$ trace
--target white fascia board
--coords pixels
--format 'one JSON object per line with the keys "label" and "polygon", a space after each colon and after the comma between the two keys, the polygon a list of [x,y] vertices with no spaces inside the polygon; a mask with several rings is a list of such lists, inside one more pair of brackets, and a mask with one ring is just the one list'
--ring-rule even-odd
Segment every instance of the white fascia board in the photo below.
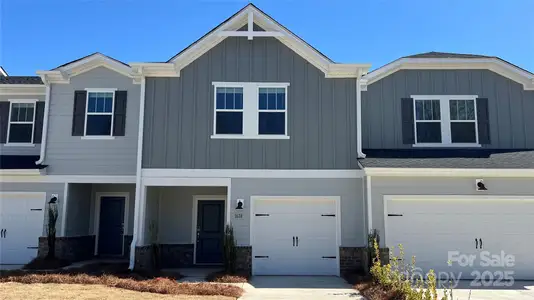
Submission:
{"label": "white fascia board", "polygon": [[4,85],[0,85],[0,95],[45,95],[46,93],[46,86],[44,85],[30,84],[27,85],[23,84],[8,84]]}
{"label": "white fascia board", "polygon": [[526,178],[534,177],[534,169],[463,169],[441,168],[365,168],[364,170],[366,175],[369,176],[398,177],[396,176],[407,177],[524,177],[528,177]]}
{"label": "white fascia board", "polygon": [[365,175],[363,170],[284,170],[262,169],[188,169],[143,169],[142,171],[143,181],[147,178],[361,178]]}
{"label": "white fascia board", "polygon": [[370,68],[370,64],[339,64],[333,63],[299,38],[281,26],[264,14],[252,6],[249,7],[222,25],[218,29],[206,36],[179,55],[170,61],[175,65],[178,72],[221,42],[229,36],[248,36],[246,31],[241,32],[236,31],[247,24],[249,13],[252,12],[254,17],[254,22],[266,31],[261,32],[255,32],[255,36],[271,36],[276,38],[282,43],[302,57],[324,73],[326,78],[356,78],[365,72]]}
{"label": "white fascia board", "polygon": [[176,68],[175,64],[171,63],[141,63],[135,62],[137,63],[129,63],[132,67],[134,73],[140,76],[151,77],[180,77],[180,72]]}
{"label": "white fascia board", "polygon": [[456,58],[402,58],[371,72],[364,76],[361,82],[362,86],[362,90],[366,90],[367,86],[392,74],[400,70],[454,70],[477,69],[486,69],[517,82],[523,85],[525,90],[534,90],[534,75],[527,72],[521,69],[496,58],[490,58],[476,59],[466,58],[462,59]]}

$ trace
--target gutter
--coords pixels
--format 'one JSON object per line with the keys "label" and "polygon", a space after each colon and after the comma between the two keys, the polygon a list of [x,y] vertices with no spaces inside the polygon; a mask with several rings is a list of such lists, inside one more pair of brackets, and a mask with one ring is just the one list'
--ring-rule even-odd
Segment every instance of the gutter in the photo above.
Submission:
{"label": "gutter", "polygon": [[137,152],[136,169],[136,184],[135,197],[134,220],[134,229],[132,241],[130,247],[130,258],[129,269],[133,270],[135,266],[135,252],[137,241],[139,237],[140,217],[140,206],[142,190],[142,177],[141,179],[142,171],[142,165],[143,143],[144,126],[145,104],[145,88],[146,80],[144,76],[141,78],[140,97],[140,105],[139,116]]}
{"label": "gutter", "polygon": [[46,84],[45,104],[45,108],[42,132],[42,139],[41,143],[40,156],[39,160],[35,162],[36,165],[40,165],[44,162],[46,153],[47,136],[48,130],[49,111],[50,103],[50,95],[51,89],[50,84]]}
{"label": "gutter", "polygon": [[362,148],[362,112],[361,87],[361,83],[362,71],[360,70],[356,81],[357,83],[356,89],[357,97],[357,131],[357,152],[358,158],[364,158],[367,156],[363,153]]}

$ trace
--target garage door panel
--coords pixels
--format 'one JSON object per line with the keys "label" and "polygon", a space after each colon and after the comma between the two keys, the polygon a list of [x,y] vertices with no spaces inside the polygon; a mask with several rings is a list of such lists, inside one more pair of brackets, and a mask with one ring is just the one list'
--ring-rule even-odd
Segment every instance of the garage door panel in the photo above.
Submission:
{"label": "garage door panel", "polygon": [[[482,272],[486,270],[493,272],[500,270],[515,271],[515,280],[528,279],[534,279],[534,256],[532,252],[534,237],[534,202],[511,200],[488,200],[483,197],[471,199],[436,200],[429,197],[429,201],[415,200],[390,200],[387,204],[387,213],[403,216],[387,216],[386,245],[390,247],[403,244],[406,254],[405,258],[416,256],[416,265],[426,272],[430,269],[457,274],[462,273],[462,279],[472,279],[474,270]],[[515,256],[515,266],[508,268],[495,268],[481,266],[481,251],[499,255],[501,251]],[[461,254],[468,255],[475,255],[476,259],[473,266],[461,266],[455,261],[451,266],[447,263],[449,251],[457,251]],[[475,239],[483,241],[482,249],[478,248]]]}
{"label": "garage door panel", "polygon": [[254,220],[253,229],[253,269],[255,275],[338,275],[337,263],[338,249],[336,237],[336,204],[334,200],[326,198],[311,198],[301,197],[297,199],[284,197],[275,199],[256,200],[253,205],[254,209],[253,216]]}
{"label": "garage door panel", "polygon": [[43,230],[45,201],[46,193],[32,193],[28,192],[20,193],[9,192],[7,193],[0,193],[0,228],[5,229],[5,237],[0,240],[0,264],[26,264],[37,255],[38,239]]}

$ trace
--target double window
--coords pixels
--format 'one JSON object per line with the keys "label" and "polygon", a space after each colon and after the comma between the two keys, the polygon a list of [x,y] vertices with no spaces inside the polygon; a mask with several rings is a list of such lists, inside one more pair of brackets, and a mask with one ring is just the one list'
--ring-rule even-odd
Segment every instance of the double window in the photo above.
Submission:
{"label": "double window", "polygon": [[19,100],[10,102],[9,125],[8,129],[7,144],[29,144],[33,143],[34,128],[35,120],[35,113],[36,101],[32,100]]}
{"label": "double window", "polygon": [[87,91],[87,100],[85,132],[85,136],[111,136],[112,134],[114,103],[114,91]]}
{"label": "double window", "polygon": [[211,138],[230,138],[285,139],[289,138],[287,134],[287,97],[288,83],[236,83],[214,82],[215,95],[214,134]]}
{"label": "double window", "polygon": [[415,131],[416,145],[435,145],[439,144],[456,146],[467,145],[478,145],[477,119],[476,112],[476,100],[477,96],[456,96],[446,95],[444,96],[411,96],[414,100]]}

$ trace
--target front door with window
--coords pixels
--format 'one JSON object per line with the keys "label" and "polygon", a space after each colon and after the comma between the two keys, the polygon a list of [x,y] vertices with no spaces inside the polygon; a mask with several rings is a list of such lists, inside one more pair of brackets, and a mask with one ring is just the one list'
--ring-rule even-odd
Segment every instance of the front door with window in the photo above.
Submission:
{"label": "front door with window", "polygon": [[223,262],[223,247],[224,225],[224,200],[203,200],[198,202],[197,228],[196,251],[196,263],[201,264],[218,264]]}
{"label": "front door with window", "polygon": [[124,217],[125,205],[125,197],[109,196],[101,196],[100,211],[99,233],[98,240],[98,254],[102,256],[118,256],[122,255],[123,251]]}

